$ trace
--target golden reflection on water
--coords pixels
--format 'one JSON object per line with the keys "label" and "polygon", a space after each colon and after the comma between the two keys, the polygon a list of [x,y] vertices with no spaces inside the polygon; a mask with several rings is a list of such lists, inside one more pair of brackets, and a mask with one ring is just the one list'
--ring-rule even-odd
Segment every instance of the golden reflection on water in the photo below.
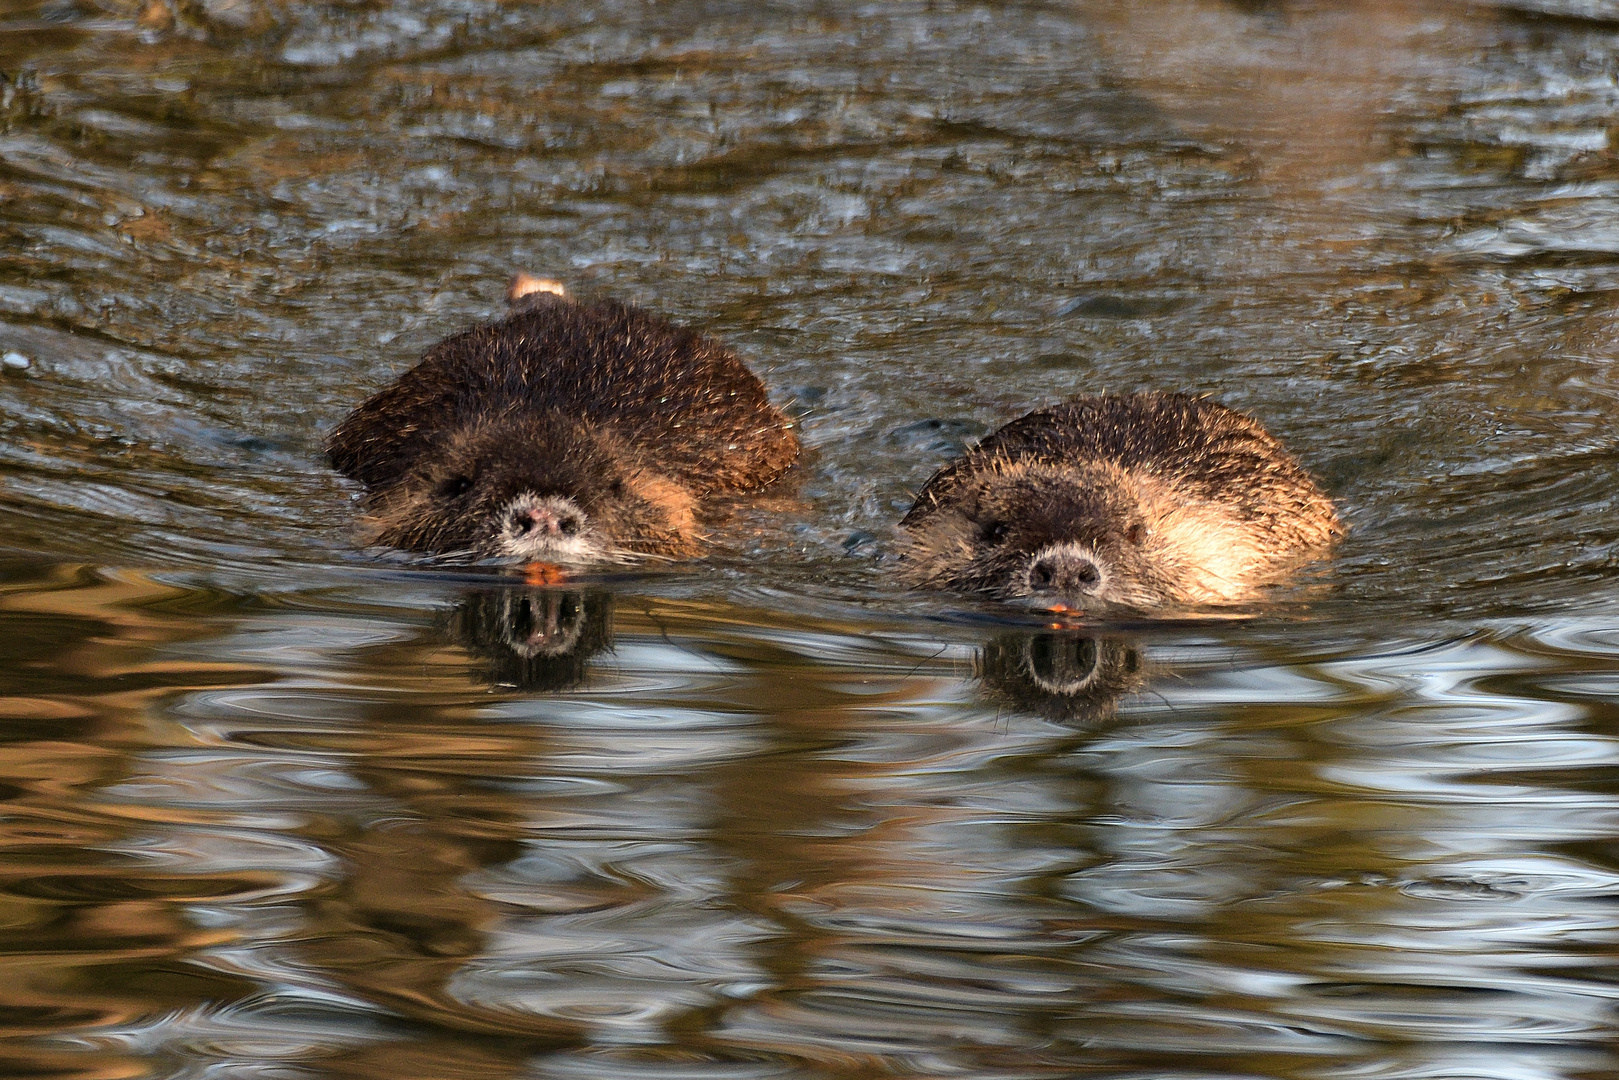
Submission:
{"label": "golden reflection on water", "polygon": [[603,590],[588,663],[563,687],[534,692],[491,678],[492,626],[468,627],[468,611],[531,622],[545,589],[422,585],[415,614],[375,584],[283,593],[278,603],[76,567],[18,567],[0,597],[17,693],[0,775],[8,789],[0,937],[16,975],[1,993],[6,1068],[17,1075],[133,1076],[281,1061],[321,1075],[363,1077],[754,1074],[1047,1075],[1188,1060],[1208,1074],[1329,1075],[1481,1060],[1504,1044],[1535,1069],[1593,1068],[1608,1015],[1602,960],[1619,934],[1606,908],[1619,879],[1607,842],[1619,820],[1609,784],[1615,747],[1598,718],[1609,660],[1599,627],[1535,636],[1314,646],[1310,624],[1149,628],[1114,637],[788,618],[724,603]]}

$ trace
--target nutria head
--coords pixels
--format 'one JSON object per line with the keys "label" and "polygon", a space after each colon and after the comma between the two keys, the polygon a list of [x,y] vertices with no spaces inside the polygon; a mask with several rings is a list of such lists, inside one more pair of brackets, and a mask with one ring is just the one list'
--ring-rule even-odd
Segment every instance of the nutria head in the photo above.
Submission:
{"label": "nutria head", "polygon": [[1323,554],[1342,530],[1331,503],[1283,448],[1252,420],[1212,402],[1181,394],[1090,395],[1029,414],[1004,426],[931,478],[901,523],[907,539],[906,569],[917,583],[1093,612],[1157,610],[1173,606],[1252,600],[1261,586],[1280,579],[1293,564]]}
{"label": "nutria head", "polygon": [[[1017,462],[970,476],[928,515],[908,523],[911,572],[927,583],[1009,599],[1025,599],[1042,606],[1060,604],[1085,610],[1158,608],[1208,591],[1207,573],[1190,574],[1184,551],[1188,521],[1163,484],[1104,461],[1057,466]],[[1222,532],[1219,521],[1202,520],[1196,528]]]}
{"label": "nutria head", "polygon": [[446,432],[395,482],[373,493],[366,502],[372,542],[419,551],[470,557],[580,564],[629,561],[648,554],[674,554],[687,550],[696,538],[690,493],[644,466],[629,447],[604,428],[553,411],[484,419]]}

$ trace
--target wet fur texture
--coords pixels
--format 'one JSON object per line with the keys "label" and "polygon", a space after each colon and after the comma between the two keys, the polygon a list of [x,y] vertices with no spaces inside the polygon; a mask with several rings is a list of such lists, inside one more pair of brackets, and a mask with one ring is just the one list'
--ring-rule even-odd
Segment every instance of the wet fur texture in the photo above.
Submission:
{"label": "wet fur texture", "polygon": [[1213,402],[1184,394],[1087,395],[1027,415],[1002,427],[930,479],[900,524],[907,538],[906,571],[916,583],[1005,597],[1058,601],[1085,608],[1137,610],[1245,601],[1302,561],[1325,554],[1342,530],[1333,506],[1298,463],[1257,422]]}
{"label": "wet fur texture", "polygon": [[[800,449],[790,423],[768,400],[762,384],[733,353],[713,339],[615,301],[580,302],[545,290],[522,296],[508,317],[452,336],[429,350],[419,364],[354,410],[326,441],[332,465],[365,486],[370,539],[375,543],[425,552],[478,556],[531,556],[578,562],[621,561],[642,555],[689,555],[697,544],[696,510],[705,497],[764,488],[792,466]],[[546,546],[512,540],[513,501],[527,495],[521,506],[565,507],[571,532]]]}

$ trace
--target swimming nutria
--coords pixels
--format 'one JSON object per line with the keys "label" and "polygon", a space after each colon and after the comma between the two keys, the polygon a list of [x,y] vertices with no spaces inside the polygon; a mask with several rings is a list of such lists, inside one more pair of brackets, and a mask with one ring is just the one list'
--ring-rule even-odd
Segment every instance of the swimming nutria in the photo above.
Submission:
{"label": "swimming nutria", "polygon": [[1242,601],[1304,559],[1324,554],[1342,530],[1333,506],[1294,459],[1253,420],[1209,400],[1181,394],[1141,393],[1129,395],[1088,395],[1030,413],[1002,427],[932,476],[901,523],[908,540],[907,573],[920,583],[1093,610],[1148,610],[1170,606]]}
{"label": "swimming nutria", "polygon": [[704,497],[766,486],[793,465],[800,448],[789,421],[769,403],[763,385],[731,351],[713,339],[620,302],[573,300],[555,283],[519,275],[508,294],[514,308],[507,317],[449,337],[426,352],[422,361],[354,410],[329,436],[325,448],[334,467],[364,485],[370,538],[375,543],[425,552],[576,564],[691,553],[697,540],[695,513]]}

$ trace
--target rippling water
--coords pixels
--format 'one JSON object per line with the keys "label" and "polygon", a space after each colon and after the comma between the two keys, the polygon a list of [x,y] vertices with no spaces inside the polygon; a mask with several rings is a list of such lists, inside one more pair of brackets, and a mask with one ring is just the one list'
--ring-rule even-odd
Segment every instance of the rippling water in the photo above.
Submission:
{"label": "rippling water", "polygon": [[[0,6],[0,956],[0,1075],[45,1077],[618,1078],[1586,1078],[1619,1075],[1618,484],[1619,8],[1603,0],[1480,2],[509,3],[462,0],[20,0]],[[494,313],[514,268],[651,305],[730,340],[798,418],[811,451],[794,488],[739,519],[703,565],[545,590],[355,549],[353,492],[320,461],[321,433],[441,336]],[[995,425],[1035,405],[1090,388],[1206,391],[1265,420],[1341,500],[1352,530],[1337,560],[1248,619],[1050,629],[892,582],[889,531],[929,472]]]}

